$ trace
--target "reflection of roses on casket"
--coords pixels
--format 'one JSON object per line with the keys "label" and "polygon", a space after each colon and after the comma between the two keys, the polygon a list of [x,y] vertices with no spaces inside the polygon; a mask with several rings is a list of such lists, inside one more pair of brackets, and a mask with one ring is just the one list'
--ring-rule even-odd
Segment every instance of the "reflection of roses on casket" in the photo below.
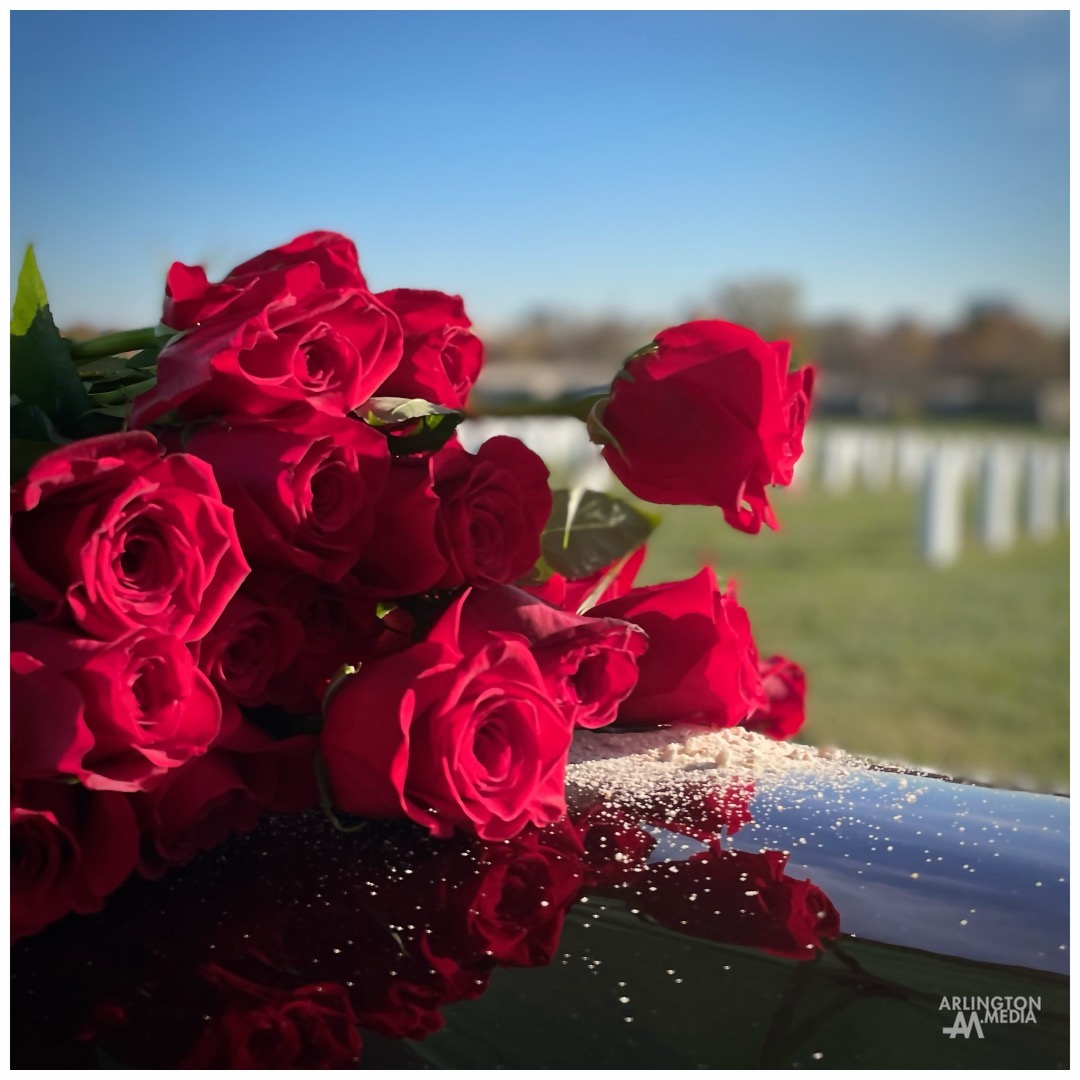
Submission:
{"label": "reflection of roses on casket", "polygon": [[[223,882],[228,885],[226,913],[218,916],[203,902],[207,888],[221,888],[196,867],[174,876],[163,919],[135,899],[103,913],[90,938],[79,939],[66,924],[44,940],[71,965],[77,977],[53,1007],[68,1007],[67,1023],[117,1061],[145,1067],[267,1067],[276,1054],[282,1067],[339,1067],[355,1059],[361,1044],[346,1033],[358,1025],[389,1037],[421,1038],[443,1027],[442,1006],[480,996],[497,966],[543,966],[552,960],[566,913],[580,893],[585,876],[579,834],[564,820],[542,830],[529,828],[510,841],[445,845],[411,838],[397,845],[376,839],[342,840],[357,871],[325,879],[326,830],[310,823],[323,842],[275,844],[270,836],[258,870],[272,888],[225,868]],[[110,957],[109,977],[93,996],[79,983]]]}
{"label": "reflection of roses on casket", "polygon": [[641,910],[661,924],[701,939],[753,947],[768,953],[798,960],[812,959],[827,941],[839,938],[839,914],[826,895],[810,881],[791,878],[785,872],[789,854],[778,851],[750,852],[723,850],[715,845],[678,863],[658,863],[626,884]]}
{"label": "reflection of roses on casket", "polygon": [[[573,816],[585,849],[589,886],[624,901],[629,908],[673,930],[706,940],[749,946],[774,955],[800,960],[812,959],[826,942],[839,938],[839,913],[823,891],[810,881],[792,878],[785,873],[789,853],[779,851],[745,852],[723,847],[721,833],[731,836],[750,821],[749,806],[752,785],[689,784],[685,793],[633,811],[600,801]],[[707,848],[680,859],[648,860],[659,848],[658,830],[708,843]]]}
{"label": "reflection of roses on casket", "polygon": [[190,1069],[225,1068],[319,1068],[348,1067],[360,1060],[361,1042],[356,1018],[344,987],[332,984],[317,984],[288,991],[279,991],[245,980],[214,964],[203,969],[206,981],[221,992],[217,1019],[206,1029],[180,1067]]}

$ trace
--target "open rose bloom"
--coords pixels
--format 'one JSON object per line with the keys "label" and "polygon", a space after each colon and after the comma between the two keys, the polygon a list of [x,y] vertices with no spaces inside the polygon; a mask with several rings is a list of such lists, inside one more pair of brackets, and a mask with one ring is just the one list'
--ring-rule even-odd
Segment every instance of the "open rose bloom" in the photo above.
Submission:
{"label": "open rose bloom", "polygon": [[[453,433],[466,416],[484,413],[474,392],[484,352],[460,296],[424,288],[372,289],[350,239],[315,231],[245,261],[213,283],[202,268],[176,263],[167,274],[160,328],[73,345],[56,335],[51,355],[71,353],[63,407],[40,403],[56,445],[30,441],[11,492],[13,934],[29,935],[70,912],[93,912],[132,872],[154,879],[273,814],[313,810],[366,819],[405,819],[440,840],[462,833],[499,844],[538,828],[568,829],[565,776],[575,730],[693,723],[716,728],[742,724],[775,738],[792,736],[804,719],[805,675],[792,660],[759,657],[748,613],[710,569],[673,583],[635,585],[648,531],[593,540],[596,524],[558,523],[545,462],[520,440],[501,435],[467,451]],[[666,330],[624,367],[588,422],[614,472],[636,496],[658,503],[712,503],[740,530],[776,525],[764,489],[791,481],[810,402],[813,371],[788,372],[788,349],[727,323],[699,322]],[[222,1015],[191,1052],[192,1068],[228,1060],[260,1065],[271,1050],[288,1064],[356,1060],[352,1006],[336,985],[305,984],[289,994],[210,970]],[[468,915],[469,932],[517,964],[551,956],[559,921],[529,939],[505,912],[479,903]],[[543,859],[491,856],[491,870],[516,888],[553,888],[561,913],[571,890],[549,885]],[[463,974],[433,952],[446,997],[463,996]],[[628,504],[594,493],[600,508],[647,520]],[[30,337],[15,336],[14,364],[34,362]],[[430,1012],[416,1007],[401,1024],[422,1027]],[[586,553],[555,569],[561,551]]]}

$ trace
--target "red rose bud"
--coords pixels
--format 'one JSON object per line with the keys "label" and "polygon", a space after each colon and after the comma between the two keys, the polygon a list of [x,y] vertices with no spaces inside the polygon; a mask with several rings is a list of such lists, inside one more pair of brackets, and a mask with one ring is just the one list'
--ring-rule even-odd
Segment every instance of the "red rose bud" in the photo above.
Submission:
{"label": "red rose bud", "polygon": [[133,400],[129,421],[132,427],[145,427],[176,408],[187,420],[229,414],[240,416],[308,415],[313,411],[341,418],[367,400],[396,367],[402,354],[402,331],[397,317],[358,281],[351,281],[341,244],[314,244],[314,251],[271,251],[243,265],[219,286],[207,285],[203,271],[178,264],[170,271],[165,317],[192,327],[168,343],[158,357],[156,386]]}
{"label": "red rose bud", "polygon": [[210,466],[184,453],[163,457],[157,442],[149,432],[127,432],[73,442],[40,458],[12,492],[12,579],[16,592],[50,621],[70,618],[89,635],[107,640],[144,626],[175,635],[188,642],[200,639],[212,626],[249,572],[235,529],[232,510],[223,503]]}
{"label": "red rose bud", "polygon": [[378,298],[399,317],[405,335],[402,361],[378,391],[376,396],[419,398],[441,405],[458,409],[464,408],[470,391],[480,372],[483,362],[483,347],[479,339],[470,332],[471,323],[466,315],[461,297],[432,291],[397,289],[378,294]]}
{"label": "red rose bud", "polygon": [[622,701],[631,693],[638,679],[637,658],[647,649],[647,638],[638,626],[620,620],[579,616],[549,605],[512,586],[494,586],[486,589],[474,588],[468,593],[462,609],[459,640],[467,651],[478,649],[493,638],[520,638],[528,645],[539,667],[551,697],[571,724],[596,729],[612,722]]}
{"label": "red rose bud", "polygon": [[591,609],[587,615],[629,621],[641,626],[649,636],[649,648],[639,660],[639,684],[619,709],[618,724],[696,723],[717,727],[735,726],[752,712],[768,705],[758,670],[758,658],[746,612],[736,601],[734,586],[722,592],[711,569],[705,568],[692,579],[634,589],[624,596]]}
{"label": "red rose bud", "polygon": [[498,436],[485,441],[474,456],[456,445],[447,444],[434,457],[435,492],[440,501],[436,535],[451,567],[439,585],[446,587],[467,584],[485,585],[511,582],[532,570],[540,555],[540,535],[550,516],[553,500],[548,484],[548,471],[541,458],[514,437]]}
{"label": "red rose bud", "polygon": [[800,665],[781,656],[773,656],[758,663],[768,704],[765,708],[757,710],[742,722],[743,727],[778,740],[786,739],[794,735],[803,725],[805,718],[806,674]]}
{"label": "red rose bud", "polygon": [[89,788],[138,791],[207,750],[219,733],[222,714],[221,702],[206,676],[196,669],[191,653],[177,638],[150,630],[137,630],[109,644],[83,639],[67,631],[25,622],[11,626],[12,670],[12,770],[15,777],[45,779],[75,776]]}
{"label": "red rose bud", "polygon": [[71,911],[86,914],[100,911],[107,895],[119,887],[133,869],[138,849],[138,831],[129,798],[116,792],[95,792],[67,783],[36,782],[20,784],[11,809],[11,940],[35,933]]}
{"label": "red rose bud", "polygon": [[815,369],[808,367],[788,373],[790,346],[786,343],[767,343],[750,330],[718,320],[691,322],[659,333],[652,346],[631,357],[613,383],[610,395],[597,404],[590,418],[591,437],[604,446],[603,455],[616,476],[633,494],[654,503],[716,505],[731,525],[745,532],[759,532],[762,522],[776,529],[777,523],[766,496],[766,485],[789,485],[802,450],[802,438],[810,404]]}
{"label": "red rose bud", "polygon": [[325,706],[325,723],[319,740],[336,806],[345,811],[372,818],[410,818],[443,838],[458,828],[492,841],[513,837],[529,823],[543,827],[565,813],[564,774],[573,729],[549,698],[543,677],[526,644],[505,638],[468,653],[458,639],[461,599],[442,616],[427,640],[394,655],[368,663],[334,690]]}
{"label": "red rose bud", "polygon": [[354,566],[373,528],[375,507],[389,472],[390,458],[385,438],[365,424],[351,420],[323,417],[300,432],[258,423],[235,427],[224,423],[198,426],[187,440],[186,449],[212,466],[224,499],[235,510],[238,535],[251,564],[260,567],[294,567],[326,581],[338,581]]}

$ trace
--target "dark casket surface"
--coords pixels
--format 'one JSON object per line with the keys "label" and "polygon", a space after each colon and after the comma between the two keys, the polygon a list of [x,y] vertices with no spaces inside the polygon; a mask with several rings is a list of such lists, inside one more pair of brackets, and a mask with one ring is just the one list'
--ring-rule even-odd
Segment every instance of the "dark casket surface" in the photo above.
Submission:
{"label": "dark casket surface", "polygon": [[1066,1067],[1068,1063],[1068,799],[1002,790],[902,772],[854,766],[833,774],[814,769],[719,783],[711,773],[678,800],[574,789],[571,821],[500,844],[429,840],[404,823],[376,823],[342,834],[318,814],[276,816],[159,880],[130,882],[96,916],[72,916],[14,947],[12,954],[12,1067],[351,1066],[394,1068]]}

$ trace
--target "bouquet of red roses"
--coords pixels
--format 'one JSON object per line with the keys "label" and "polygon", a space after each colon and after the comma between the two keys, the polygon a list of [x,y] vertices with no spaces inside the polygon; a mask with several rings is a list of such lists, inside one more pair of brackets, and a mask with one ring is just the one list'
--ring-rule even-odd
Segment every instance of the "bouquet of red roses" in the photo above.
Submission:
{"label": "bouquet of red roses", "polygon": [[[70,911],[91,912],[134,871],[155,877],[271,813],[323,807],[332,818],[409,818],[441,837],[459,830],[496,841],[565,816],[564,774],[574,728],[694,722],[718,727],[742,724],[780,738],[802,724],[803,672],[782,657],[759,661],[746,612],[708,569],[683,582],[633,588],[654,519],[624,501],[595,492],[550,492],[545,463],[516,438],[494,437],[469,454],[454,429],[483,408],[471,394],[484,354],[459,297],[408,288],[372,293],[347,238],[322,231],[256,256],[213,284],[202,269],[175,263],[167,277],[162,325],[72,344],[57,332],[31,252],[20,276],[12,323],[12,934],[29,935]],[[648,502],[717,505],[734,528],[776,527],[765,488],[790,483],[811,398],[812,368],[788,373],[789,349],[727,322],[701,321],[666,330],[627,361],[609,389],[533,409],[580,416],[621,483]]]}

